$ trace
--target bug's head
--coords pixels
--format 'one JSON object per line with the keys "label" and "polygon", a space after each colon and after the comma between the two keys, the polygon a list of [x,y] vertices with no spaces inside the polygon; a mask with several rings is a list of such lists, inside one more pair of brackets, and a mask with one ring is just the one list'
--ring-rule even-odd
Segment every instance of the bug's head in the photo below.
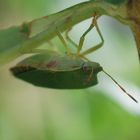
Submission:
{"label": "bug's head", "polygon": [[89,72],[94,71],[92,72],[97,73],[103,70],[102,69],[102,68],[99,63],[93,62],[85,62],[82,67],[85,72],[87,71],[87,72],[91,71]]}

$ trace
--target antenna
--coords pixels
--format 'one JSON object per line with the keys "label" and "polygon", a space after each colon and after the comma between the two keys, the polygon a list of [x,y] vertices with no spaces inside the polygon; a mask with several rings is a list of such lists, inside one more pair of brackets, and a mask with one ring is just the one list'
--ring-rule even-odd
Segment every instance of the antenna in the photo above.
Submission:
{"label": "antenna", "polygon": [[128,93],[127,92],[115,79],[105,71],[103,70],[102,70],[105,74],[113,80],[116,85],[118,85],[121,90],[128,95],[131,99],[137,103],[139,102],[133,97],[133,96]]}

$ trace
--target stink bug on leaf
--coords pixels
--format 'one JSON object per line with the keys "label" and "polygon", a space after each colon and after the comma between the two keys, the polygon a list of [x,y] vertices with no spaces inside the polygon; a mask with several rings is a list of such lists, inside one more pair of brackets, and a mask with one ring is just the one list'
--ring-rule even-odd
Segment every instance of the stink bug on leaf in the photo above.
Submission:
{"label": "stink bug on leaf", "polygon": [[50,52],[42,54],[37,54],[25,59],[16,65],[15,67],[11,68],[12,73],[18,78],[19,78],[25,81],[33,84],[37,86],[58,89],[81,89],[90,87],[97,84],[97,73],[101,71],[102,67],[97,63],[93,62],[87,62],[82,59],[65,55],[65,56],[55,53],[57,52],[51,53],[53,52],[49,53]]}
{"label": "stink bug on leaf", "polygon": [[103,70],[99,63],[86,61],[83,60],[74,56],[69,56],[57,54],[56,52],[49,52],[47,53],[34,55],[25,59],[19,63],[14,67],[10,69],[14,75],[18,78],[30,83],[36,86],[57,89],[84,89],[95,85],[98,84],[97,77],[98,72],[102,71],[112,79],[128,96],[136,102],[138,101],[128,93],[126,92],[124,88],[117,83],[116,80]]}
{"label": "stink bug on leaf", "polygon": [[[87,30],[81,37],[79,43],[79,45],[74,44],[77,48],[77,52],[76,53],[72,53],[60,32],[56,29],[56,33],[63,44],[67,52],[65,55],[61,55],[58,53],[51,51],[46,51],[46,53],[37,54],[26,59],[22,61],[14,67],[11,70],[15,76],[26,81],[38,86],[51,88],[60,89],[81,89],[89,87],[97,84],[97,73],[101,71],[103,69],[102,68],[98,63],[89,61],[85,56],[85,55],[90,53],[99,48],[102,46],[102,42],[94,48],[95,47],[93,47],[82,53],[80,53],[83,46],[84,41],[85,37],[90,30],[95,26],[103,42],[103,39],[98,27],[96,23],[96,19],[97,17],[95,16],[92,21],[92,22],[90,26]],[[68,33],[67,36],[68,40],[72,40],[68,37]]]}

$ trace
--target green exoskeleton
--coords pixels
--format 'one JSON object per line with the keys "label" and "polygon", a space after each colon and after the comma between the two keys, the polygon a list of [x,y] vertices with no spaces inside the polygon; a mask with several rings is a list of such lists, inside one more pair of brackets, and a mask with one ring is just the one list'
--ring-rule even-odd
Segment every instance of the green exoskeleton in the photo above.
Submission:
{"label": "green exoskeleton", "polygon": [[[101,71],[102,71],[110,77],[127,95],[136,102],[138,101],[134,98],[128,93],[117,83],[115,79],[110,76],[109,74],[104,71],[102,67],[98,63],[90,61],[86,56],[88,54],[98,49],[102,46],[104,41],[102,35],[98,26],[97,21],[98,16],[95,15],[90,26],[84,33],[80,38],[78,45],[68,36],[68,30],[66,33],[66,38],[73,44],[74,44],[77,49],[77,51],[76,52],[72,52],[70,48],[67,45],[67,43],[64,38],[61,34],[56,28],[57,34],[59,38],[63,44],[66,50],[66,54],[60,54],[57,52],[51,51],[50,53],[49,51],[37,54],[34,55],[29,57],[18,63],[15,67],[11,68],[12,73],[18,78],[33,84],[37,86],[58,89],[82,89],[90,87],[95,85],[98,83],[97,78],[97,73]],[[88,33],[93,27],[95,27],[98,33],[101,38],[101,43],[84,51],[84,52],[81,51],[84,43],[85,37]],[[41,50],[39,50],[35,52],[41,52]]]}
{"label": "green exoskeleton", "polygon": [[40,54],[37,54],[26,59],[19,63],[14,67],[11,70],[15,76],[23,80],[33,84],[37,86],[50,88],[57,89],[81,89],[90,87],[97,84],[97,73],[101,71],[103,69],[102,68],[98,63],[85,61],[83,59],[75,57],[76,58],[69,56],[60,54],[56,52],[48,52]]}

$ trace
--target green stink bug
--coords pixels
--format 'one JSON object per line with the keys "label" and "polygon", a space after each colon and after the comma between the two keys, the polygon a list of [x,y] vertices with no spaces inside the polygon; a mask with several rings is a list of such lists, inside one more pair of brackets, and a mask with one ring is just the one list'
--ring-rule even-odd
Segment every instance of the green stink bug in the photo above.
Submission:
{"label": "green stink bug", "polygon": [[85,61],[82,59],[64,55],[60,55],[54,52],[53,53],[48,52],[48,53],[41,54],[37,54],[27,58],[16,65],[15,67],[11,68],[12,73],[13,73],[16,77],[40,87],[45,87],[57,89],[81,89],[90,87],[97,84],[97,73],[101,71],[103,69],[102,68],[98,63]]}
{"label": "green stink bug", "polygon": [[[94,18],[90,26],[81,37],[78,45],[77,45],[68,37],[68,33],[67,36],[68,40],[74,44],[77,48],[77,53],[75,54],[72,53],[67,46],[66,42],[58,30],[57,35],[64,45],[67,51],[67,55],[63,55],[59,54],[56,52],[52,51],[48,51],[45,53],[39,53],[25,59],[17,64],[15,67],[11,68],[12,73],[18,78],[33,84],[40,87],[46,87],[56,89],[82,89],[90,87],[95,85],[98,83],[97,78],[97,73],[101,71],[102,71],[110,77],[128,96],[136,102],[137,102],[137,100],[124,90],[124,88],[118,84],[114,78],[112,77],[106,72],[103,69],[98,63],[89,61],[85,56],[86,55],[98,49],[102,46],[104,41],[100,31],[96,22],[96,18],[99,18],[97,17]],[[92,47],[82,53],[81,52],[86,34],[94,27],[95,26],[101,38],[102,42],[94,47]]]}
{"label": "green stink bug", "polygon": [[[59,38],[63,44],[67,52],[66,55],[61,55],[53,51],[48,51],[45,53],[38,54],[30,57],[24,60],[18,64],[13,68],[11,70],[15,76],[33,84],[38,86],[45,87],[61,89],[80,89],[89,87],[97,84],[97,73],[102,70],[102,68],[99,64],[94,62],[90,62],[85,56],[85,55],[94,51],[93,48],[86,51],[82,53],[79,52],[81,51],[84,41],[85,37],[90,30],[96,25],[96,28],[102,40],[102,37],[97,25],[96,22],[97,17],[95,15],[90,26],[82,36],[79,41],[79,45],[74,44],[77,48],[77,53],[72,53],[60,32],[56,30],[56,32]],[[98,49],[101,45],[102,43],[96,46],[95,48]]]}
{"label": "green stink bug", "polygon": [[61,55],[55,52],[49,52],[47,53],[41,54],[37,54],[27,58],[17,64],[15,67],[11,68],[12,73],[18,78],[37,86],[42,87],[44,87],[56,89],[84,89],[95,85],[98,83],[97,78],[97,76],[98,72],[102,71],[112,79],[123,91],[125,93],[132,99],[136,102],[138,101],[128,93],[127,93],[123,87],[119,85],[113,77],[112,77],[106,72],[103,69],[99,64],[95,62],[86,61],[82,60],[84,59],[76,58],[76,56]]}

